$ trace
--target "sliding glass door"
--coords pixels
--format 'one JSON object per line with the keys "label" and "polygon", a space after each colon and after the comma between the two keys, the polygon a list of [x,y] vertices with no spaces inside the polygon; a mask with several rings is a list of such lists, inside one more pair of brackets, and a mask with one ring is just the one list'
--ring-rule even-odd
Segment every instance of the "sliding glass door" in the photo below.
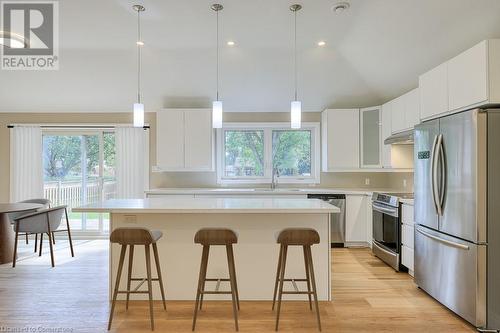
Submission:
{"label": "sliding glass door", "polygon": [[115,141],[114,132],[99,130],[65,130],[56,130],[44,131],[43,138],[44,196],[52,201],[53,206],[60,205],[68,205],[71,229],[76,233],[91,235],[103,235],[109,231],[109,219],[108,214],[87,213],[71,213],[71,208],[100,201],[104,199],[114,198],[116,188],[115,167]]}

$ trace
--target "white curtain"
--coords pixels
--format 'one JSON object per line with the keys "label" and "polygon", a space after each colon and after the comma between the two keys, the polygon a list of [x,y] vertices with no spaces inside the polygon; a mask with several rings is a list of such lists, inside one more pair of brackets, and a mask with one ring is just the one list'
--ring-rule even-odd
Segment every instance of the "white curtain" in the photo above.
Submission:
{"label": "white curtain", "polygon": [[39,126],[32,126],[28,127],[16,126],[10,130],[10,198],[11,202],[17,202],[23,200],[38,198],[43,198],[43,167],[42,144],[42,132]]}
{"label": "white curtain", "polygon": [[129,199],[144,198],[144,192],[149,186],[149,131],[142,128],[124,127],[116,127],[115,131],[116,149],[116,167],[117,189],[116,198],[123,199]]}

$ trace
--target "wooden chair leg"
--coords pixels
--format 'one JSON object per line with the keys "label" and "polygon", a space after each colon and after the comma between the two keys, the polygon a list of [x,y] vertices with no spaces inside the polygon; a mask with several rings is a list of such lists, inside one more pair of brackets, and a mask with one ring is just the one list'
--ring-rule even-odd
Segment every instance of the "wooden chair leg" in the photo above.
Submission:
{"label": "wooden chair leg", "polygon": [[[17,230],[15,234],[14,250],[13,255],[13,259],[12,263],[13,263],[12,267],[14,268],[16,264],[17,254],[18,237],[19,233]],[[15,229],[18,230],[18,228]]]}
{"label": "wooden chair leg", "polygon": [[280,280],[279,290],[278,297],[277,312],[275,330],[278,331],[281,306],[283,289],[286,267],[287,252],[288,246],[286,245],[282,245],[283,247],[282,261],[281,265]]}
{"label": "wooden chair leg", "polygon": [[65,209],[66,222],[67,226],[67,230],[69,241],[71,253],[72,257],[74,257],[74,252],[73,247],[71,234],[67,209]]}
{"label": "wooden chair leg", "polygon": [[26,244],[29,244],[28,233],[27,234],[26,232],[25,237]]}
{"label": "wooden chair leg", "polygon": [[[130,245],[129,248],[129,254],[128,267],[127,286],[127,291],[130,291],[131,289],[131,281],[132,273],[133,261],[134,249],[134,245]],[[127,293],[126,298],[126,310],[128,310],[129,304],[130,293]]]}
{"label": "wooden chair leg", "polygon": [[35,236],[35,240],[34,251],[35,254],[37,251],[38,239],[38,235],[36,232]]}
{"label": "wooden chair leg", "polygon": [[158,279],[158,281],[160,285],[160,289],[162,297],[163,305],[165,311],[166,309],[166,303],[164,289],[162,276],[159,258],[157,246],[156,242],[152,244],[156,267]]}
{"label": "wooden chair leg", "polygon": [[235,271],[234,263],[234,259],[232,245],[226,245],[226,250],[228,263],[228,267],[230,279],[231,291],[232,299],[233,313],[235,324],[235,330],[239,332],[238,321],[237,298],[236,295],[236,281],[235,283],[236,278],[234,273]]}
{"label": "wooden chair leg", "polygon": [[310,273],[309,269],[308,258],[306,247],[307,246],[303,246],[303,251],[305,268],[307,284],[308,296],[310,310],[312,311],[312,308],[311,293]]}
{"label": "wooden chair leg", "polygon": [[192,331],[196,330],[195,329],[200,299],[200,295],[202,295],[202,281],[203,283],[206,277],[206,270],[208,262],[209,252],[209,246],[205,245],[204,244],[203,249],[202,256],[200,266],[199,279],[197,289],[197,293],[196,297],[194,313],[193,318]]}
{"label": "wooden chair leg", "polygon": [[43,255],[42,254],[42,250],[43,240],[43,233],[41,233],[40,236],[40,241],[39,256]]}
{"label": "wooden chair leg", "polygon": [[[201,283],[200,296],[199,308],[201,311],[202,307],[204,298],[204,294],[203,292],[205,289],[206,282],[206,278],[208,263],[208,253],[207,255],[206,262],[205,262],[203,274]],[[209,253],[209,247],[208,245],[207,250]]]}
{"label": "wooden chair leg", "polygon": [[121,248],[120,258],[119,263],[116,280],[114,290],[111,309],[108,324],[108,332],[111,328],[111,327],[116,300],[119,288],[119,285],[123,266],[126,249],[126,245],[122,245]]}
{"label": "wooden chair leg", "polygon": [[235,291],[237,303],[238,310],[240,310],[239,294],[238,289],[236,272],[235,267],[234,252],[232,246],[231,247],[231,252],[230,250],[231,255],[233,271],[234,281]]}
{"label": "wooden chair leg", "polygon": [[55,241],[55,234],[56,233],[52,232],[52,240],[53,244],[57,243]]}
{"label": "wooden chair leg", "polygon": [[153,308],[152,287],[151,267],[150,252],[150,247],[149,245],[145,245],[146,268],[147,272],[148,287],[149,303],[150,312],[151,330],[154,330],[154,313]]}
{"label": "wooden chair leg", "polygon": [[282,254],[283,250],[283,246],[280,246],[279,256],[278,260],[276,276],[275,281],[275,285],[274,289],[273,298],[272,311],[274,311],[276,298],[277,293],[278,289],[280,273],[281,268]]}
{"label": "wooden chair leg", "polygon": [[51,259],[51,263],[52,267],[55,267],[54,255],[53,246],[52,236],[52,232],[49,231],[47,234],[49,238],[49,244]]}
{"label": "wooden chair leg", "polygon": [[308,265],[310,269],[310,273],[313,292],[316,311],[319,331],[321,331],[322,330],[320,316],[319,309],[319,305],[317,296],[317,292],[315,280],[314,269],[312,257],[311,248],[310,246],[307,246],[306,250],[308,255]]}

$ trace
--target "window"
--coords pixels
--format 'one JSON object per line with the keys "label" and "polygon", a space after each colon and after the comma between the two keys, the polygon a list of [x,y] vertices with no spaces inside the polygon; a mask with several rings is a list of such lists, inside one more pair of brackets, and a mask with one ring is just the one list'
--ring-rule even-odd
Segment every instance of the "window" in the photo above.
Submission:
{"label": "window", "polygon": [[217,174],[219,183],[271,183],[273,168],[277,171],[279,183],[319,183],[319,123],[305,123],[300,130],[291,130],[287,124],[277,123],[225,123],[223,129],[217,131],[217,149],[218,155]]}
{"label": "window", "polygon": [[100,235],[109,232],[109,214],[89,213],[75,213],[70,210],[74,207],[94,203],[104,199],[114,198],[116,189],[115,166],[115,137],[114,132],[107,132],[100,130],[53,129],[43,131],[43,162],[44,184],[44,197],[51,200],[53,206],[67,205],[69,209],[69,221],[73,232],[88,235]]}

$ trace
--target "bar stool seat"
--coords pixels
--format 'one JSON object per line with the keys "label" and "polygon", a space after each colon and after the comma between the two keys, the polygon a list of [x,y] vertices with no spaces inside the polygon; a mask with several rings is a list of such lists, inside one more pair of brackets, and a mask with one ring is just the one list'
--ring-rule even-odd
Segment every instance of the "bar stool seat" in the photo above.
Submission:
{"label": "bar stool seat", "polygon": [[194,242],[198,244],[207,245],[224,245],[233,244],[237,243],[238,239],[238,234],[234,231],[230,229],[218,228],[204,228],[197,231],[194,238]]}
{"label": "bar stool seat", "polygon": [[[192,330],[195,330],[198,311],[202,309],[203,299],[204,294],[231,294],[232,298],[233,312],[235,323],[235,328],[238,332],[238,319],[237,312],[240,308],[239,303],[239,298],[237,284],[233,250],[232,245],[238,242],[238,235],[234,230],[223,228],[204,228],[197,231],[194,238],[195,243],[203,245],[203,249],[196,298],[194,314],[193,319]],[[229,278],[206,278],[210,246],[221,245],[226,247],[226,251],[228,263]],[[220,281],[230,282],[230,291],[219,291]],[[215,291],[204,290],[206,281],[213,282],[217,282]]]}
{"label": "bar stool seat", "polygon": [[[312,310],[312,305],[311,294],[314,298],[317,320],[319,331],[321,331],[321,325],[315,280],[313,263],[311,249],[312,245],[320,243],[320,237],[316,230],[309,228],[288,228],[279,232],[276,236],[277,243],[280,244],[280,250],[274,290],[272,310],[274,310],[277,294],[278,296],[278,304],[275,329],[278,332],[282,295],[285,294],[304,294],[308,296],[310,310]],[[306,278],[285,278],[285,274],[288,246],[303,246],[304,259]],[[283,291],[284,282],[291,282],[295,290],[293,291]],[[299,291],[296,282],[306,282],[307,286],[307,291]]]}
{"label": "bar stool seat", "polygon": [[319,235],[317,231],[311,228],[288,228],[276,233],[276,239],[277,243],[282,244],[292,245],[299,246],[311,245],[320,243],[320,239]]}
{"label": "bar stool seat", "polygon": [[[151,230],[141,227],[124,227],[113,230],[110,236],[110,243],[121,244],[121,250],[119,263],[114,290],[111,310],[108,325],[108,330],[110,330],[117,296],[119,293],[126,294],[126,308],[128,311],[129,300],[130,294],[143,294],[148,293],[149,299],[151,329],[154,330],[154,321],[152,291],[152,280],[159,283],[164,309],[166,310],[165,296],[162,279],[157,246],[157,242],[163,235],[161,231],[157,230]],[[144,245],[145,250],[147,278],[132,277],[132,272],[134,249],[134,245]],[[128,275],[127,280],[127,290],[119,290],[119,285],[121,277],[126,250],[129,245]],[[150,249],[152,245],[157,273],[157,278],[152,278],[151,270]],[[139,291],[139,289],[147,280],[148,291]],[[133,280],[140,283],[131,291],[131,285]]]}

